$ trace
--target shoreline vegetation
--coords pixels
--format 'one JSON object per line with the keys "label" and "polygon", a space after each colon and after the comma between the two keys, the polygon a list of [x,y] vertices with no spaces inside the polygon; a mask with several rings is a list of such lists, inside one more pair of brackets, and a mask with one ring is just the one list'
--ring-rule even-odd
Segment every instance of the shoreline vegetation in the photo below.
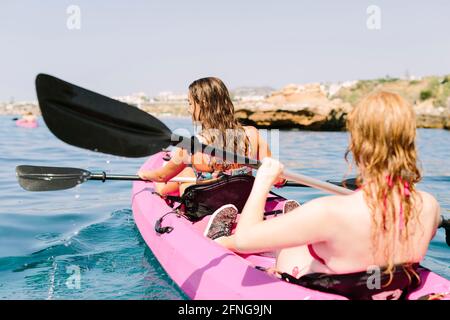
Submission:
{"label": "shoreline vegetation", "polygon": [[[399,93],[413,104],[417,117],[417,128],[436,128],[450,130],[450,75],[445,76],[433,76],[418,78],[407,77],[403,79],[386,77],[381,79],[352,81],[330,84],[313,83],[300,85],[296,84],[290,84],[278,90],[266,87],[250,87],[235,89],[232,93],[238,119],[245,125],[253,125],[259,128],[294,129],[303,130],[326,131],[340,131],[345,130],[346,117],[353,107],[362,97],[375,90],[384,90]],[[187,94],[173,94],[166,92],[154,98],[149,98],[142,93],[124,97],[113,97],[135,106],[155,116],[188,116],[187,109]],[[29,111],[38,116],[40,111],[36,102],[12,102],[0,103],[0,115],[19,115]]]}

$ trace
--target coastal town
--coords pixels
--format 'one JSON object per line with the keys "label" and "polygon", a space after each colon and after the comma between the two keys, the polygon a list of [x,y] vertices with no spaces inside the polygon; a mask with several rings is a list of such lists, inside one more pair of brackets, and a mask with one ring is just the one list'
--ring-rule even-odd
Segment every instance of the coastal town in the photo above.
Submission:
{"label": "coastal town", "polygon": [[[345,124],[346,116],[361,97],[375,90],[385,90],[400,93],[413,104],[417,117],[417,127],[422,128],[437,128],[450,129],[450,76],[433,76],[420,78],[408,76],[403,78],[386,78],[371,80],[348,81],[335,83],[323,83],[289,84],[278,90],[270,87],[243,87],[235,89],[231,92],[238,119],[245,125],[253,125],[260,128],[271,128],[328,131],[336,131],[345,130]],[[164,91],[155,96],[150,96],[143,92],[136,93],[125,96],[113,96],[112,98],[131,105],[157,116],[189,116],[187,109],[188,92],[181,92]],[[39,116],[39,109],[36,101],[12,101],[0,103],[0,115],[19,115],[29,112]]]}

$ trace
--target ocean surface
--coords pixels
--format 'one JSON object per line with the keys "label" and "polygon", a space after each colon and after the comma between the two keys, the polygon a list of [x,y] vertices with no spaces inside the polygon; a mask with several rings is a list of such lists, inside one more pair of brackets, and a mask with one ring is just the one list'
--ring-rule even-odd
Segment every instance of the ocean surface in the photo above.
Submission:
{"label": "ocean surface", "polygon": [[[47,192],[27,192],[18,185],[15,174],[15,167],[22,164],[81,168],[119,174],[135,174],[145,159],[131,159],[96,153],[70,146],[60,141],[51,134],[41,119],[39,129],[27,129],[16,127],[11,116],[0,116],[0,299],[187,299],[185,295],[167,275],[147,247],[134,223],[130,206],[131,182],[110,181],[105,183],[90,181],[70,190]],[[280,147],[274,149],[287,168],[324,180],[339,180],[349,171],[343,157],[348,139],[347,132],[318,132],[280,131],[279,135]],[[418,141],[421,160],[425,178],[419,187],[434,194],[440,203],[443,213],[448,215],[450,210],[450,131],[421,129]],[[422,264],[450,280],[450,250],[445,243],[443,230],[439,230]],[[303,201],[322,195],[320,191],[307,188],[285,188],[277,191],[284,196]],[[189,118],[161,118],[171,129],[184,128],[192,131]],[[271,137],[276,140],[276,133],[271,133]]]}

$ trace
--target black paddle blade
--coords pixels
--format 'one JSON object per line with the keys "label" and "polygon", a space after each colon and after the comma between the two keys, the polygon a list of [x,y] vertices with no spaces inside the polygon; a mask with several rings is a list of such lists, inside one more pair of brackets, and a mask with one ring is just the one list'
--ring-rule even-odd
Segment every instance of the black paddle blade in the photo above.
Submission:
{"label": "black paddle blade", "polygon": [[82,169],[72,168],[48,167],[36,166],[22,165],[16,167],[16,172],[20,186],[27,191],[51,191],[69,189],[74,187],[84,182],[90,178],[91,172]]}
{"label": "black paddle blade", "polygon": [[443,217],[442,216],[442,221],[440,227],[443,227],[445,230],[446,242],[449,247],[450,245],[450,219],[446,219]]}
{"label": "black paddle blade", "polygon": [[344,180],[340,182],[336,182],[328,181],[327,182],[343,187],[347,188],[351,190],[355,190],[359,188],[359,187],[357,184],[357,178],[351,178]]}
{"label": "black paddle blade", "polygon": [[39,74],[36,79],[36,88],[39,104],[45,123],[52,133],[66,143],[83,148],[114,155],[129,157],[144,157],[158,152],[171,144],[171,131],[160,121],[147,113],[129,105],[74,85],[49,75]]}
{"label": "black paddle blade", "polygon": [[[350,178],[340,182],[328,181],[326,181],[330,183],[339,186],[344,187],[351,190],[355,190],[359,187],[356,184],[356,178]],[[288,187],[309,187],[309,186],[302,184],[288,181],[288,182],[283,185],[283,186]]]}

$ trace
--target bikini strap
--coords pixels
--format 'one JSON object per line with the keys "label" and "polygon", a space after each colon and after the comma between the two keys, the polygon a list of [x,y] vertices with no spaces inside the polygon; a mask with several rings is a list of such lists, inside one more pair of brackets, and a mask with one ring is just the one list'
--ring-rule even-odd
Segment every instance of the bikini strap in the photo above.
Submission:
{"label": "bikini strap", "polygon": [[313,244],[308,244],[307,247],[309,252],[312,257],[321,263],[321,264],[326,265],[326,264],[325,260],[318,255],[314,249],[312,245]]}

